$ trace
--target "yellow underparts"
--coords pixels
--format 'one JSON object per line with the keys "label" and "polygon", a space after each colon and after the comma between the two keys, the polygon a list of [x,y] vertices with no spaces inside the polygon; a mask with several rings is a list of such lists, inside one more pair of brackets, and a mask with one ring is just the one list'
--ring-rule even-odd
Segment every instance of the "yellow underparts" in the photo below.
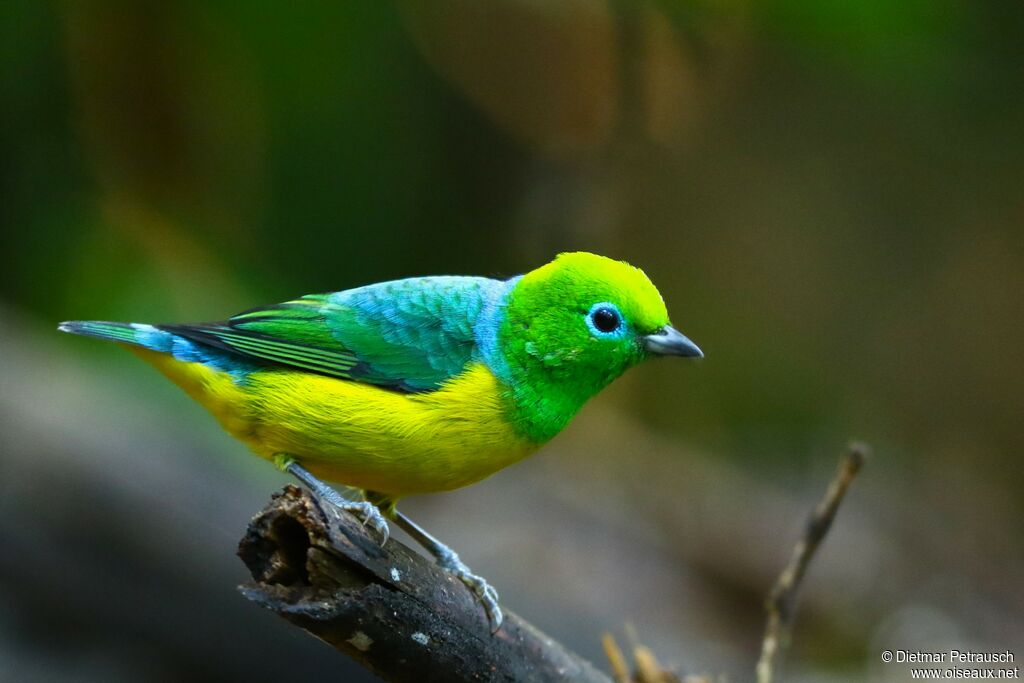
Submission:
{"label": "yellow underparts", "polygon": [[474,364],[434,392],[406,394],[358,382],[277,368],[258,371],[237,384],[230,375],[199,363],[182,362],[168,355],[134,347],[133,351],[156,367],[212,413],[229,433],[246,443],[256,454],[268,459],[287,453],[316,476],[357,488],[381,492],[396,498],[408,494],[448,490],[471,484],[532,453],[537,447],[517,434],[508,421],[499,382],[484,364]]}

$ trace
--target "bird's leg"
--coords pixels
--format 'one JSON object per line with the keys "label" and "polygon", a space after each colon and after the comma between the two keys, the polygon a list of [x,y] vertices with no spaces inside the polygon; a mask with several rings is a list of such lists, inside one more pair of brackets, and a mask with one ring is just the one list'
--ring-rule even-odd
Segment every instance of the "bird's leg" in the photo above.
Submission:
{"label": "bird's leg", "polygon": [[432,536],[402,513],[392,507],[388,516],[433,556],[439,566],[453,574],[467,585],[475,594],[483,606],[490,622],[492,633],[497,632],[503,620],[503,614],[498,601],[498,593],[484,578],[471,572],[470,568],[462,562],[455,552]]}
{"label": "bird's leg", "polygon": [[337,508],[351,513],[361,520],[363,524],[372,528],[382,536],[381,545],[385,544],[389,537],[389,528],[387,523],[377,506],[365,500],[359,501],[348,500],[333,488],[321,481],[300,465],[290,456],[281,454],[274,457],[274,463],[279,469],[292,475],[307,487],[317,498],[328,502]]}

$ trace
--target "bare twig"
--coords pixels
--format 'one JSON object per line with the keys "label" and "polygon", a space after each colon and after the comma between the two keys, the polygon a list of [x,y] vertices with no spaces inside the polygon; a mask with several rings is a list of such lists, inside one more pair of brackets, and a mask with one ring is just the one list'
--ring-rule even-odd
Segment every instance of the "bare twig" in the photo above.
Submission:
{"label": "bare twig", "polygon": [[322,509],[307,493],[290,485],[253,519],[238,551],[255,581],[240,587],[244,595],[352,657],[387,681],[446,682],[471,681],[576,681],[584,683],[612,683],[606,675],[507,610],[503,626],[493,637],[484,611],[466,586],[421,556],[392,539],[382,548],[356,520],[325,505]]}
{"label": "bare twig", "polygon": [[756,668],[757,683],[772,683],[777,661],[782,651],[787,645],[790,630],[795,613],[798,591],[810,561],[830,527],[840,504],[849,486],[862,467],[869,450],[865,444],[852,443],[841,460],[838,471],[825,495],[812,513],[803,536],[796,545],[788,563],[778,578],[770,594],[766,605],[768,614],[766,629],[762,644],[762,652]]}

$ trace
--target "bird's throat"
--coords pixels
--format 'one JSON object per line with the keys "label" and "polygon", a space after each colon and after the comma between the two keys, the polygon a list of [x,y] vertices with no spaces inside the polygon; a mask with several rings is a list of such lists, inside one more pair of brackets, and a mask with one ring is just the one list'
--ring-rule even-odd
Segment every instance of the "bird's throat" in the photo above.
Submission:
{"label": "bird's throat", "polygon": [[538,445],[545,443],[561,431],[589,399],[603,387],[591,387],[583,383],[578,383],[540,379],[527,382],[518,382],[508,390],[512,423],[520,434],[530,441]]}

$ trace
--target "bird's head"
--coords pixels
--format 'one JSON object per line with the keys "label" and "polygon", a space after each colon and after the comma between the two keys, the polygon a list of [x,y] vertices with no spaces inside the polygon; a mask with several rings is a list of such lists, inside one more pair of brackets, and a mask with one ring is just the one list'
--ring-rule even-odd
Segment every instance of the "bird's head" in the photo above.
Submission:
{"label": "bird's head", "polygon": [[523,276],[510,292],[502,334],[502,345],[508,363],[534,381],[542,380],[549,386],[567,386],[584,400],[601,389],[633,365],[651,356],[673,355],[687,357],[701,357],[702,353],[696,345],[671,326],[665,304],[659,292],[643,271],[626,263],[584,252],[560,254],[555,260]]}

